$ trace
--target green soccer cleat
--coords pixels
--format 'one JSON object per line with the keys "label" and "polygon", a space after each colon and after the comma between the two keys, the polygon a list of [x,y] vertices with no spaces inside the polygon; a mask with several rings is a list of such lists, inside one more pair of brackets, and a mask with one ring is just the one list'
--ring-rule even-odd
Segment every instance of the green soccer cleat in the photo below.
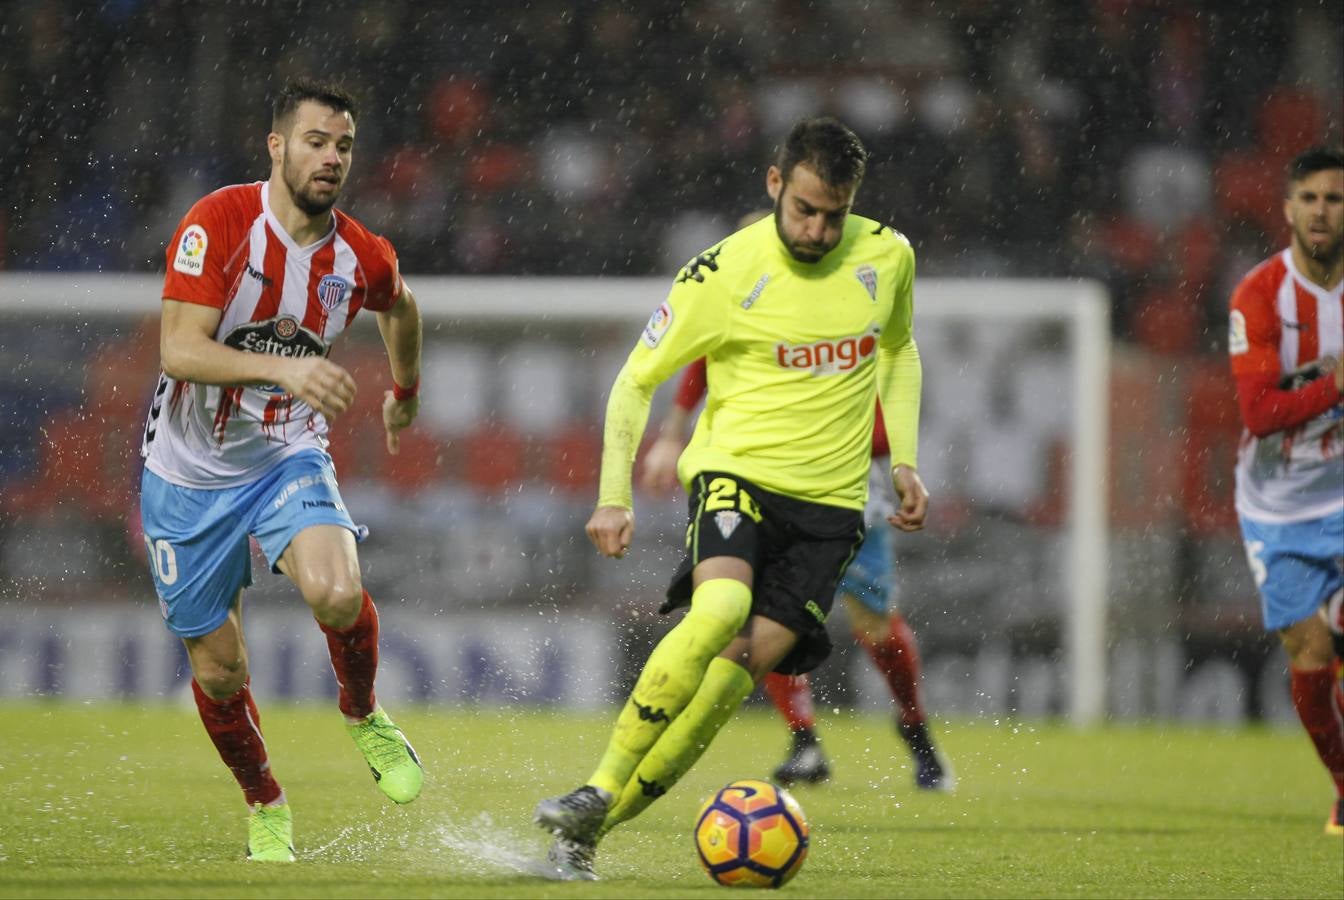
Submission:
{"label": "green soccer cleat", "polygon": [[346,728],[364,757],[380,790],[395,803],[406,804],[416,799],[421,792],[424,776],[423,768],[416,753],[403,734],[382,709],[378,708],[363,720]]}
{"label": "green soccer cleat", "polygon": [[260,862],[294,862],[295,858],[292,839],[292,813],[287,803],[269,807],[259,803],[254,806],[249,818],[247,852],[247,859]]}

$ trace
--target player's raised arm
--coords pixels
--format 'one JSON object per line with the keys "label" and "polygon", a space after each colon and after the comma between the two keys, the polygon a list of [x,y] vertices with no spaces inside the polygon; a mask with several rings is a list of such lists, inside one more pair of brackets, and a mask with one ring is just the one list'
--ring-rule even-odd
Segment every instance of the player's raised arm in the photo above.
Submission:
{"label": "player's raised arm", "polygon": [[389,358],[394,388],[385,392],[382,412],[388,452],[395,455],[399,450],[399,431],[411,425],[418,412],[418,396],[420,377],[422,337],[422,318],[414,297],[409,288],[402,281],[402,292],[390,310],[378,312],[376,318]]}
{"label": "player's raised arm", "polygon": [[162,305],[160,346],[162,367],[169,376],[181,381],[212,385],[244,385],[277,384],[327,417],[333,417],[345,411],[354,400],[356,382],[343,368],[318,355],[296,358],[241,351],[216,341],[214,336],[221,319],[221,311],[215,307],[165,298]]}

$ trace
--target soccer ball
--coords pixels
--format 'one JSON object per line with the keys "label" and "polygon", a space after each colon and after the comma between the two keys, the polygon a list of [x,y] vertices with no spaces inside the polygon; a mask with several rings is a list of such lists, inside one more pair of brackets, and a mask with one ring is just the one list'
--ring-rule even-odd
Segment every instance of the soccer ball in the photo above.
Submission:
{"label": "soccer ball", "polygon": [[799,871],[807,855],[809,830],[800,806],[786,791],[764,781],[749,779],[732,782],[705,801],[696,819],[694,836],[700,862],[711,878],[721,885],[740,887],[781,887]]}

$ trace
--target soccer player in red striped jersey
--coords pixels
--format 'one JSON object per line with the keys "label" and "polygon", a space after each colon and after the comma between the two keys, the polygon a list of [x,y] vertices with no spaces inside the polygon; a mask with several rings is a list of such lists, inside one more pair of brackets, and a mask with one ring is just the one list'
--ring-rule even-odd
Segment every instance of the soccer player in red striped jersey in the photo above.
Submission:
{"label": "soccer player in red striped jersey", "polygon": [[[873,461],[865,519],[869,532],[836,590],[845,601],[853,635],[882,674],[898,706],[897,731],[909,747],[915,764],[915,784],[919,789],[950,792],[955,788],[955,777],[945,758],[936,748],[929,731],[920,693],[921,665],[914,634],[898,609],[890,602],[893,592],[889,537],[881,525],[894,506],[886,475],[889,450],[885,427],[878,402],[873,433]],[[785,719],[794,739],[789,758],[773,772],[776,780],[786,784],[797,781],[821,782],[829,778],[830,770],[818,738],[811,686],[807,674],[792,676],[772,671],[761,683],[767,695]],[[677,487],[676,465],[685,446],[690,416],[706,392],[706,363],[702,357],[684,370],[674,400],[642,462],[641,486],[656,493]]]}
{"label": "soccer player in red striped jersey", "polygon": [[1335,785],[1335,797],[1326,826],[1327,833],[1344,836],[1344,705],[1337,645],[1344,597],[1344,149],[1319,147],[1301,154],[1290,165],[1284,211],[1291,233],[1290,245],[1252,270],[1234,290],[1229,321],[1229,350],[1244,427],[1238,453],[1235,498],[1248,560],[1261,597],[1265,628],[1277,632],[1289,658],[1292,703]]}
{"label": "soccer player in red striped jersey", "polygon": [[391,389],[385,392],[382,411],[388,451],[396,454],[401,432],[417,414],[422,321],[391,244],[334,207],[351,167],[357,119],[353,99],[336,85],[295,79],[276,97],[267,145],[272,165],[268,181],[223,187],[197,202],[182,220],[168,248],[161,317],[161,370],[143,440],[142,522],[161,612],[169,629],[184,641],[192,671],[192,691],[206,731],[242,789],[249,809],[248,859],[293,861],[292,816],[283,791],[272,773],[252,694],[241,618],[243,589],[251,584],[249,536],[256,539],[274,569],[294,581],[326,638],[347,728],[384,794],[396,803],[412,802],[422,789],[423,770],[413,748],[374,699],[378,643],[378,613],[361,580],[356,544],[368,531],[354,524],[341,498],[327,442],[328,420],[348,410],[358,389],[351,375],[327,358],[331,346],[362,308],[374,311],[388,353]]}

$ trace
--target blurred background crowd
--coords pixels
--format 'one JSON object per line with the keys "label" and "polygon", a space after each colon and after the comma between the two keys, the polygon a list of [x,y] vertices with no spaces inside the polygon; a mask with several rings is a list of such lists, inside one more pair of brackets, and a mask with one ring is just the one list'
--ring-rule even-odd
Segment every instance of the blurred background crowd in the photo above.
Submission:
{"label": "blurred background crowd", "polygon": [[763,202],[763,171],[781,135],[802,114],[832,112],[857,129],[875,156],[857,209],[910,235],[926,275],[1076,275],[1102,278],[1112,290],[1118,335],[1188,353],[1215,345],[1229,285],[1253,262],[1284,241],[1278,202],[1284,161],[1310,142],[1340,137],[1344,7],[1328,0],[1256,3],[1245,0],[692,0],[530,0],[524,3],[290,2],[163,0],[18,0],[0,6],[0,135],[0,265],[20,269],[157,270],[172,227],[195,198],[219,185],[265,178],[269,91],[292,72],[341,76],[362,100],[356,162],[347,207],[393,240],[409,273],[624,274],[669,273]]}
{"label": "blurred background crowd", "polygon": [[[341,77],[361,101],[354,167],[342,206],[393,241],[411,278],[427,275],[668,275],[766,202],[762,180],[778,141],[802,115],[832,113],[859,132],[874,156],[856,210],[902,230],[915,245],[922,278],[1088,277],[1104,283],[1112,298],[1111,440],[1112,634],[1135,639],[1131,676],[1148,678],[1158,639],[1173,647],[1169,677],[1190,679],[1192,662],[1215,655],[1257,679],[1267,653],[1231,507],[1230,477],[1239,424],[1223,352],[1228,294],[1245,271],[1288,241],[1280,205],[1286,161],[1310,144],[1341,141],[1344,8],[1337,0],[947,0],[527,0],[519,3],[206,0],[11,0],[0,15],[0,268],[48,272],[161,273],[165,243],[191,203],[217,186],[266,178],[270,92],[294,73]],[[595,566],[578,526],[592,501],[603,393],[633,338],[628,328],[566,333],[456,323],[427,342],[424,425],[397,462],[380,458],[376,402],[338,422],[335,453],[347,502],[386,537],[363,550],[371,590],[443,608],[508,600],[553,608],[604,599],[647,607],[678,552],[679,501],[656,497],[646,559],[631,570]],[[1066,349],[1036,336],[942,323],[926,329],[925,461],[941,470],[938,517],[902,561],[908,613],[931,651],[1007,639],[1007,656],[1057,653],[1061,591],[1057,576],[1067,438]],[[157,322],[23,316],[0,323],[0,601],[118,596],[149,602],[134,503],[137,439],[157,365]],[[365,383],[383,384],[387,365],[369,335],[338,357]],[[1151,712],[1176,693],[1151,679],[1116,706]],[[1255,714],[1261,702],[1233,677],[1226,694]]]}

